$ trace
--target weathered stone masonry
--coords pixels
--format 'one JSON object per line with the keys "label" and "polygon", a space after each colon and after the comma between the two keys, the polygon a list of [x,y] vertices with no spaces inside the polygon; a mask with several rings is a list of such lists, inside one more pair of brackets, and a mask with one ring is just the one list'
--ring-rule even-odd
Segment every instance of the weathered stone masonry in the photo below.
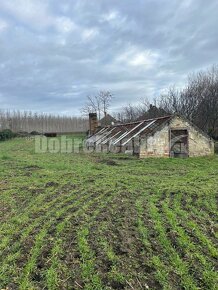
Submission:
{"label": "weathered stone masonry", "polygon": [[188,151],[190,157],[197,156],[203,156],[210,155],[214,154],[214,144],[213,140],[208,137],[194,126],[187,121],[179,117],[175,117],[169,121],[169,124],[167,124],[160,130],[159,130],[152,135],[146,136],[142,136],[141,139],[140,154],[140,158],[151,157],[169,157],[170,151],[170,142],[169,133],[171,129],[188,129]]}

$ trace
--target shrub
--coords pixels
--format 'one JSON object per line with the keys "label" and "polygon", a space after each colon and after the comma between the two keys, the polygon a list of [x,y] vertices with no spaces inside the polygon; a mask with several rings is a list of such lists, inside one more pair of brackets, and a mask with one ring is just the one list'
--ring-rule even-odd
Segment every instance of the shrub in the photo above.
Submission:
{"label": "shrub", "polygon": [[36,136],[37,135],[42,135],[40,133],[36,131],[32,131],[31,133],[30,131],[30,135]]}
{"label": "shrub", "polygon": [[15,137],[17,135],[14,133],[9,129],[5,129],[1,131],[0,132],[0,141],[4,141]]}
{"label": "shrub", "polygon": [[17,134],[18,137],[28,137],[30,134],[28,132],[24,131],[18,131]]}

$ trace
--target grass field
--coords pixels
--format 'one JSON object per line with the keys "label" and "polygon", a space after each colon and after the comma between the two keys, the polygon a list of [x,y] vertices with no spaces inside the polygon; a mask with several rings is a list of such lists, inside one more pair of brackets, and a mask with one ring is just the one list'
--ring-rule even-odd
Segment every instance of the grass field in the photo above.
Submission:
{"label": "grass field", "polygon": [[84,154],[35,154],[33,140],[15,139],[10,141],[0,143],[0,274],[0,289],[47,289],[51,290],[60,289],[173,289],[218,289],[217,260],[218,256],[217,241],[217,228],[218,156],[207,158],[173,159],[150,159],[140,160],[122,155]]}

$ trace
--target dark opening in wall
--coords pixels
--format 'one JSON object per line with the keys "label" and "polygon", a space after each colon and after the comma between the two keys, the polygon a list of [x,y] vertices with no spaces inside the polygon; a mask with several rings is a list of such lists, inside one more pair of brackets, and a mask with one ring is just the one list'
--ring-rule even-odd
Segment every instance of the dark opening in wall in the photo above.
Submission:
{"label": "dark opening in wall", "polygon": [[188,130],[184,129],[176,129],[174,130],[170,130],[170,156],[173,157],[187,157],[189,156],[188,149]]}

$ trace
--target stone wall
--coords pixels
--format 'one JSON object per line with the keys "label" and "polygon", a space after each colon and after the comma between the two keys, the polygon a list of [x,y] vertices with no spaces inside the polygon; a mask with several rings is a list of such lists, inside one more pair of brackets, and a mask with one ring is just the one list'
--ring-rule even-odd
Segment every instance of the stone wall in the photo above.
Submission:
{"label": "stone wall", "polygon": [[214,142],[198,130],[188,122],[179,117],[175,117],[169,122],[171,123],[166,125],[159,131],[158,131],[152,136],[142,138],[141,142],[140,153],[140,158],[151,157],[169,157],[170,148],[169,135],[169,129],[188,129],[188,148],[190,157],[197,156],[203,156],[210,155],[214,154]]}
{"label": "stone wall", "polygon": [[168,125],[165,126],[161,129],[163,130],[158,131],[152,136],[147,137],[143,138],[142,136],[141,140],[140,153],[140,158],[151,157],[169,157],[169,129]]}

